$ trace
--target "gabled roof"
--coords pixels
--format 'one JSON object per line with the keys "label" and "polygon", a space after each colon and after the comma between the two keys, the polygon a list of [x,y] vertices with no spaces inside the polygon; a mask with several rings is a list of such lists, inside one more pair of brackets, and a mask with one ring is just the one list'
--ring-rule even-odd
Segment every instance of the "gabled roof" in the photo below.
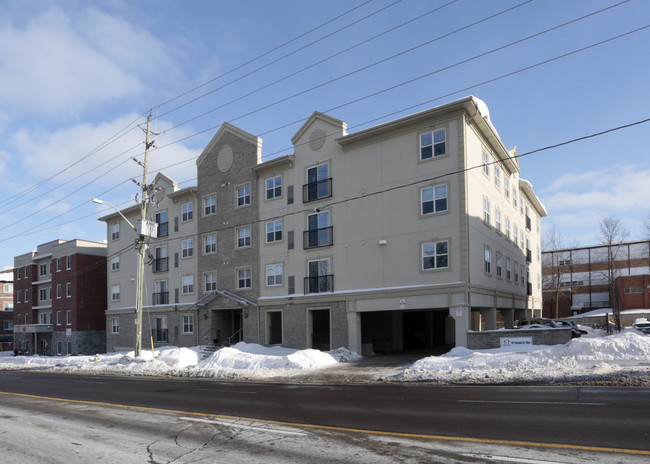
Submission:
{"label": "gabled roof", "polygon": [[292,138],[291,140],[294,145],[297,143],[298,139],[300,139],[311,125],[317,120],[321,120],[328,124],[332,125],[336,127],[340,127],[344,135],[346,134],[347,123],[338,119],[332,117],[326,114],[316,111],[312,114],[301,127]]}
{"label": "gabled roof", "polygon": [[262,139],[239,128],[227,122],[224,122],[197,159],[196,164],[198,166],[202,163],[206,156],[211,152],[213,148],[223,136],[224,134],[229,133],[252,144],[257,146],[258,154],[259,159],[261,152]]}

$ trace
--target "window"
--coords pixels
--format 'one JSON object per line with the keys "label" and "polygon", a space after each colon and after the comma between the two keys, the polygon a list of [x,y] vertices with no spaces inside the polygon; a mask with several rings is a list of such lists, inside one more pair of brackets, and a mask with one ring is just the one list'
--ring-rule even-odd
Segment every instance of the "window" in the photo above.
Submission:
{"label": "window", "polygon": [[168,334],[167,321],[166,316],[159,316],[154,318],[154,327],[152,330],[152,335],[154,342],[164,343],[168,342]]}
{"label": "window", "polygon": [[115,285],[111,286],[111,301],[119,301],[120,299],[120,285]]}
{"label": "window", "polygon": [[494,179],[495,183],[495,187],[499,189],[501,188],[501,169],[497,166],[495,166],[494,169],[494,174],[495,178]]}
{"label": "window", "polygon": [[514,282],[517,283],[519,282],[519,264],[515,262],[514,265]]}
{"label": "window", "polygon": [[320,165],[307,169],[307,184],[303,186],[303,202],[308,202],[332,196],[331,187],[331,179],[329,176],[329,163],[325,163]]}
{"label": "window", "polygon": [[510,197],[510,182],[509,177],[506,176],[504,179],[504,193],[506,198],[509,199]]}
{"label": "window", "polygon": [[489,176],[489,171],[490,171],[489,167],[490,161],[490,156],[486,149],[484,147],[482,151],[482,155],[483,173],[487,176]]}
{"label": "window", "polygon": [[12,293],[13,291],[13,285],[8,283],[5,283],[4,286],[4,292],[7,293]]}
{"label": "window", "polygon": [[282,176],[276,176],[272,178],[266,179],[266,199],[268,200],[277,198],[282,195]]}
{"label": "window", "polygon": [[216,291],[216,272],[209,272],[204,274],[204,290],[206,293]]}
{"label": "window", "polygon": [[252,280],[251,279],[251,268],[247,267],[243,268],[237,269],[237,289],[250,289]]}
{"label": "window", "polygon": [[17,291],[16,294],[16,301],[17,303],[21,303],[21,297],[22,293],[21,291]]}
{"label": "window", "polygon": [[329,292],[333,291],[333,276],[331,273],[330,259],[323,259],[313,260],[308,262],[308,276],[305,280],[305,293],[316,293]]}
{"label": "window", "polygon": [[507,216],[506,219],[506,226],[505,224],[506,239],[510,240],[511,236],[511,223],[509,218]]}
{"label": "window", "polygon": [[111,240],[113,240],[114,241],[119,239],[120,233],[120,224],[118,223],[111,225]]}
{"label": "window", "polygon": [[279,286],[283,284],[283,268],[282,264],[272,264],[266,266],[266,272],[267,286]]}
{"label": "window", "polygon": [[186,276],[182,276],[182,294],[186,295],[194,293],[194,276],[192,275],[184,275]]}
{"label": "window", "polygon": [[182,258],[189,258],[193,256],[193,239],[182,240]]}
{"label": "window", "polygon": [[13,330],[14,326],[13,321],[9,320],[5,320],[4,322],[3,320],[3,330],[8,331],[9,331]]}
{"label": "window", "polygon": [[328,246],[333,244],[333,230],[330,224],[330,211],[322,211],[317,213],[308,215],[308,230],[304,231],[303,244],[303,248],[306,249],[318,247]]}
{"label": "window", "polygon": [[23,315],[19,314],[17,316],[17,325],[22,325],[22,316]]}
{"label": "window", "polygon": [[496,208],[495,211],[495,226],[498,233],[501,233],[501,222],[502,224],[501,217],[501,212],[499,208]]}
{"label": "window", "polygon": [[167,289],[167,280],[156,280],[154,284],[153,305],[161,305],[168,304],[169,298],[169,293]]}
{"label": "window", "polygon": [[624,288],[624,294],[639,294],[644,293],[643,287],[631,287],[627,288]]}
{"label": "window", "polygon": [[62,286],[61,284],[57,284],[56,289],[56,298],[59,299],[62,297]]}
{"label": "window", "polygon": [[118,334],[119,332],[119,318],[117,317],[112,317],[111,320],[111,333],[114,334]]}
{"label": "window", "polygon": [[39,301],[45,301],[48,299],[47,296],[47,289],[40,289],[39,292]]}
{"label": "window", "polygon": [[216,234],[211,234],[203,236],[204,248],[204,254],[207,254],[216,253]]}
{"label": "window", "polygon": [[486,247],[485,246],[484,253],[484,269],[486,273],[491,274],[492,270],[491,269],[491,252],[490,248]]}
{"label": "window", "polygon": [[514,206],[516,210],[518,206],[518,198],[517,189],[515,188],[513,188],[513,193],[512,191],[513,197],[513,206]]}
{"label": "window", "polygon": [[66,325],[72,325],[72,312],[71,310],[67,310],[66,313]]}
{"label": "window", "polygon": [[167,252],[167,245],[163,245],[161,246],[155,247],[154,252],[153,271],[154,273],[161,272],[165,272],[169,270],[169,260]]}
{"label": "window", "polygon": [[497,253],[496,264],[496,273],[497,277],[502,277],[502,273],[503,259],[502,255],[499,253]]}
{"label": "window", "polygon": [[447,210],[447,185],[438,185],[440,186],[421,188],[421,214],[423,215],[441,212]]}
{"label": "window", "polygon": [[506,278],[509,282],[511,280],[512,276],[512,263],[510,258],[507,258],[506,261]]}
{"label": "window", "polygon": [[251,246],[251,226],[244,226],[236,228],[236,237],[237,241],[236,248],[245,248]]}
{"label": "window", "polygon": [[216,194],[212,194],[207,196],[203,198],[203,208],[204,216],[207,216],[216,214]]}
{"label": "window", "polygon": [[111,271],[115,271],[119,270],[120,266],[120,257],[118,256],[111,258]]}
{"label": "window", "polygon": [[422,269],[426,270],[448,268],[448,260],[449,254],[447,241],[441,241],[439,242],[430,242],[422,244]]}
{"label": "window", "polygon": [[514,224],[514,231],[513,236],[515,245],[518,245],[518,228],[517,224]]}
{"label": "window", "polygon": [[519,196],[520,196],[520,212],[523,216],[525,207],[525,202],[523,193],[520,192]]}
{"label": "window", "polygon": [[246,185],[240,186],[236,188],[236,207],[241,207],[250,205],[251,201],[251,188],[250,183]]}
{"label": "window", "polygon": [[520,242],[520,246],[523,250],[525,246],[524,234],[524,230],[522,226],[521,231]]}
{"label": "window", "polygon": [[72,284],[73,283],[69,282],[67,283],[66,284],[66,297],[71,297],[72,295]]}
{"label": "window", "polygon": [[24,272],[24,276],[27,280],[29,271],[29,266],[26,266]]}
{"label": "window", "polygon": [[490,225],[491,217],[490,219],[491,209],[491,205],[489,199],[486,197],[484,197],[484,222],[488,225]]}
{"label": "window", "polygon": [[21,278],[21,270],[22,272],[21,268],[18,268],[16,271],[16,280],[20,280]]}
{"label": "window", "polygon": [[269,243],[278,242],[282,240],[282,220],[277,220],[271,221],[266,222],[266,242]]}
{"label": "window", "polygon": [[446,131],[444,128],[428,132],[420,135],[420,159],[423,160],[446,154]]}
{"label": "window", "polygon": [[155,221],[158,225],[157,233],[157,237],[163,237],[168,236],[168,226],[167,211],[160,211],[155,214]]}
{"label": "window", "polygon": [[39,276],[46,276],[47,274],[47,264],[40,264],[39,267]]}
{"label": "window", "polygon": [[190,334],[193,333],[193,315],[183,315],[182,318],[183,326],[182,333],[186,334]]}
{"label": "window", "polygon": [[66,269],[68,270],[72,269],[72,256],[67,256],[66,259]]}
{"label": "window", "polygon": [[29,294],[27,289],[25,290],[24,291],[24,301],[26,304],[29,300]]}
{"label": "window", "polygon": [[57,325],[61,325],[62,322],[61,311],[57,311],[56,316],[56,323]]}
{"label": "window", "polygon": [[181,222],[185,222],[189,221],[193,219],[193,203],[192,201],[182,204],[181,209]]}

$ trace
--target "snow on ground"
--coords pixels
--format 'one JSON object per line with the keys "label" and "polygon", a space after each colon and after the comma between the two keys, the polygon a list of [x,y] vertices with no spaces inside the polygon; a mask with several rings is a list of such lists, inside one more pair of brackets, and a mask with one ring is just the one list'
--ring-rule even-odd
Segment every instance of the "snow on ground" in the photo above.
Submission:
{"label": "snow on ground", "polygon": [[[426,357],[396,372],[394,368],[371,369],[375,380],[392,381],[433,381],[443,383],[500,383],[559,382],[577,378],[592,379],[631,372],[650,377],[650,338],[633,329],[627,329],[619,334],[607,336],[601,331],[596,331],[563,345],[501,348],[486,350],[471,350],[457,346],[445,355]],[[167,375],[229,379],[261,380],[267,378],[297,378],[301,375],[328,372],[330,380],[338,366],[344,367],[361,360],[360,356],[344,348],[326,352],[311,349],[299,350],[277,347],[266,347],[255,344],[240,343],[231,347],[220,349],[206,358],[200,347],[188,348],[168,347],[154,350],[155,357],[147,350],[137,359],[132,352],[99,354],[95,356],[73,356],[57,357],[35,356],[12,356],[9,352],[0,356],[0,370],[34,369],[65,373],[143,375],[158,376]],[[364,370],[362,361],[358,370]]]}

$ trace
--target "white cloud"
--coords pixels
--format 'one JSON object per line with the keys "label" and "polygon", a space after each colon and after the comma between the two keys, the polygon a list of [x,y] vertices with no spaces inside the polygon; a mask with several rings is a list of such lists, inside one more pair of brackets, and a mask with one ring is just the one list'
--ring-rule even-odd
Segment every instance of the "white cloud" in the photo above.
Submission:
{"label": "white cloud", "polygon": [[650,169],[640,169],[632,164],[623,166],[611,166],[606,169],[588,171],[581,173],[568,173],[561,176],[540,192],[540,198],[547,208],[549,214],[545,221],[548,226],[553,225],[570,241],[574,240],[583,246],[595,243],[599,222],[603,216],[617,216],[631,232],[631,237],[636,236],[640,218],[646,210],[650,193]]}

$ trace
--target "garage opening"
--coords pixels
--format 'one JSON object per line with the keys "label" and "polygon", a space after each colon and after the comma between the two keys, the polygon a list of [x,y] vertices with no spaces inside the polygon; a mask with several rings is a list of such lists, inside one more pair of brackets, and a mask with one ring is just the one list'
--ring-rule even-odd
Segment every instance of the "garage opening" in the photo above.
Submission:
{"label": "garage opening", "polygon": [[377,353],[386,352],[420,351],[445,352],[451,347],[450,342],[454,327],[448,323],[448,310],[432,310],[428,311],[390,311],[361,313],[361,325],[362,345],[367,346],[372,346],[372,351]]}

